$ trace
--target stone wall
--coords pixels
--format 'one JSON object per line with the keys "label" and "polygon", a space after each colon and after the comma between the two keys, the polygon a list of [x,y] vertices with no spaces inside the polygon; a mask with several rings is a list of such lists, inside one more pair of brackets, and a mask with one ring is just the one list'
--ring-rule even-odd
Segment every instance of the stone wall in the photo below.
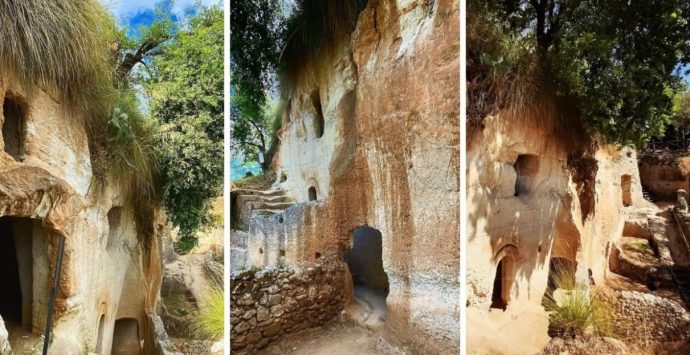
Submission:
{"label": "stone wall", "polygon": [[320,259],[303,267],[289,266],[280,267],[274,266],[265,267],[257,271],[252,270],[234,274],[231,278],[231,352],[239,354],[253,352],[284,335],[322,324],[340,315],[345,305],[344,291],[347,274],[345,264],[338,260],[336,256],[332,255]]}
{"label": "stone wall", "polygon": [[614,331],[618,337],[640,345],[649,345],[653,343],[659,343],[690,340],[690,313],[675,301],[651,294],[632,291],[621,291],[609,296],[613,307],[612,312]]}

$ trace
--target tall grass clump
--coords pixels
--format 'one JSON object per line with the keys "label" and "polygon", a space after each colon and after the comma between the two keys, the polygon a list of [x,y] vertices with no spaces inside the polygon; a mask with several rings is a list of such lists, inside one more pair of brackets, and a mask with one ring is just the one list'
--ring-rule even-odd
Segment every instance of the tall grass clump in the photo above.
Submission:
{"label": "tall grass clump", "polygon": [[196,316],[197,320],[194,331],[201,338],[206,338],[214,340],[220,340],[224,334],[224,308],[225,306],[223,285],[219,283],[214,283],[209,289],[204,300],[201,304],[199,312]]}
{"label": "tall grass clump", "polygon": [[570,271],[561,267],[556,267],[553,279],[553,284],[556,290],[561,289],[560,296],[548,295],[544,302],[544,307],[549,313],[550,327],[559,337],[570,338],[592,334],[600,336],[613,336],[613,330],[611,316],[611,307],[601,294],[595,290],[590,290],[586,284],[577,281],[574,274]]}
{"label": "tall grass clump", "polygon": [[0,65],[2,69],[15,74],[28,91],[39,87],[49,92],[73,110],[78,110],[83,112],[98,111],[95,115],[103,114],[108,107],[108,94],[112,89],[112,64],[110,47],[117,37],[117,32],[114,20],[101,4],[94,0],[0,0]]}

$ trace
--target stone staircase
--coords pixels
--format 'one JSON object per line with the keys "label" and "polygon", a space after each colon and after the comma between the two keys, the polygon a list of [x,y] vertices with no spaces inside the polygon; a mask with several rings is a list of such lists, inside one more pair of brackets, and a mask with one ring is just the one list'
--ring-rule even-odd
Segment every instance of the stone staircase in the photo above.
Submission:
{"label": "stone staircase", "polygon": [[245,204],[244,210],[248,212],[247,218],[253,215],[272,216],[270,215],[280,214],[295,203],[289,198],[284,190],[265,190],[243,189],[236,189],[240,203]]}
{"label": "stone staircase", "polygon": [[644,198],[645,199],[650,202],[654,202],[654,201],[650,193],[646,189],[642,188],[642,194]]}

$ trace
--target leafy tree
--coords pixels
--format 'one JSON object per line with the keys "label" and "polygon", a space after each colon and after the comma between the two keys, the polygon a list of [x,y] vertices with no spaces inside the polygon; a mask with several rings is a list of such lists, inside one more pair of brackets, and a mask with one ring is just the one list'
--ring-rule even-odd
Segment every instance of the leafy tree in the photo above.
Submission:
{"label": "leafy tree", "polygon": [[165,46],[161,55],[154,57],[148,68],[148,77],[145,86],[150,97],[150,107],[152,114],[162,125],[163,135],[158,144],[160,159],[160,174],[163,202],[173,224],[179,227],[181,236],[177,250],[188,251],[196,245],[195,231],[210,220],[208,213],[211,199],[220,193],[223,185],[223,90],[224,84],[223,61],[223,11],[218,7],[200,8],[198,14],[191,18],[188,27],[180,30],[170,44]]}
{"label": "leafy tree", "polygon": [[621,144],[643,146],[651,137],[661,134],[666,123],[670,121],[674,93],[679,89],[679,78],[673,74],[678,63],[687,63],[690,58],[690,3],[685,0],[657,0],[643,1],[609,0],[502,0],[484,4],[473,0],[469,8],[491,11],[503,27],[513,34],[532,39],[532,50],[545,74],[546,85],[551,85],[562,102],[567,102],[576,115],[591,129],[599,133],[607,141]]}
{"label": "leafy tree", "polygon": [[275,74],[279,59],[284,22],[282,18],[283,8],[280,0],[258,0],[256,1],[243,1],[234,3],[230,17],[231,31],[231,86],[231,116],[232,130],[231,135],[235,148],[243,151],[247,159],[256,160],[259,153],[263,154],[265,159],[261,169],[266,172],[271,161],[267,158],[271,136],[270,118],[266,111],[268,95],[276,86]]}

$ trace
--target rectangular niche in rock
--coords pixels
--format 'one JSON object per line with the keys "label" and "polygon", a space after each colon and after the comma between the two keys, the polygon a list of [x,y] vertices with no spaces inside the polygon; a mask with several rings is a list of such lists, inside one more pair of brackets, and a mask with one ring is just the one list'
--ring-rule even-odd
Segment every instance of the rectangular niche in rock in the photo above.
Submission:
{"label": "rectangular niche in rock", "polygon": [[14,96],[6,95],[3,104],[3,121],[2,132],[5,152],[12,156],[17,161],[22,161],[24,158],[24,148],[26,117],[26,106],[22,100]]}
{"label": "rectangular niche in rock", "polygon": [[533,181],[539,170],[539,156],[528,154],[522,154],[517,157],[516,161],[513,165],[517,175],[515,186],[514,196],[520,196],[531,192],[533,187]]}

